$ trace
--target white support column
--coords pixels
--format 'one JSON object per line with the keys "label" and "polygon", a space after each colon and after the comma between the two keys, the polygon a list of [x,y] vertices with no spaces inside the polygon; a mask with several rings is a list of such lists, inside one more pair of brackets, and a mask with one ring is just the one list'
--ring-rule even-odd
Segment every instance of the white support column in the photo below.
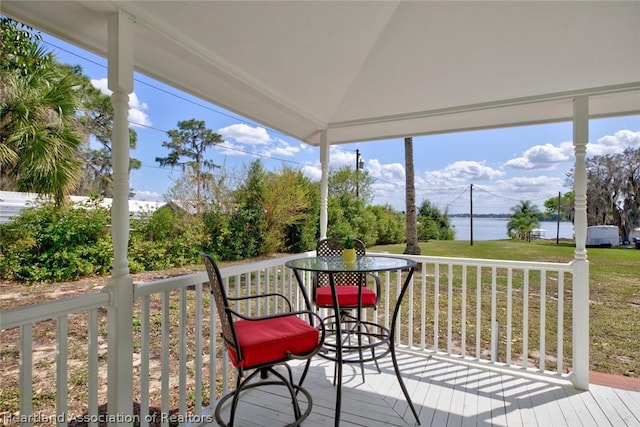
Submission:
{"label": "white support column", "polygon": [[108,411],[110,418],[109,426],[122,425],[132,425],[133,417],[133,329],[132,325],[133,309],[133,281],[129,274],[127,251],[129,236],[129,208],[128,204],[130,147],[128,119],[128,107],[129,95],[133,90],[133,20],[121,11],[110,16],[108,31],[109,42],[108,51],[108,86],[112,93],[112,102],[114,110],[114,118],[112,139],[113,187],[113,201],[111,211],[111,229],[114,251],[114,259],[112,267],[112,276],[105,288],[110,295],[110,304],[108,312]]}
{"label": "white support column", "polygon": [[321,168],[322,176],[321,174],[320,191],[321,198],[320,201],[320,238],[327,238],[328,214],[328,174],[329,176],[328,168],[330,156],[330,148],[327,136],[327,130],[322,130],[321,135],[320,154]]}
{"label": "white support column", "polygon": [[575,155],[574,189],[575,193],[575,242],[573,284],[573,360],[574,386],[579,389],[588,390],[589,386],[589,269],[586,247],[587,222],[586,201],[587,180],[586,165],[586,148],[588,141],[588,101],[588,97],[579,97],[574,100],[573,135],[573,140]]}

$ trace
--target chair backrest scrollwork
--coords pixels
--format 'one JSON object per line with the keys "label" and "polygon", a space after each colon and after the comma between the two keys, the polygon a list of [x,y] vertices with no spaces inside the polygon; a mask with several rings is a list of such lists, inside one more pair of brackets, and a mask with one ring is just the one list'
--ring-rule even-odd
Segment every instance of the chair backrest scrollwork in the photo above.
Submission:
{"label": "chair backrest scrollwork", "polygon": [[[317,256],[341,256],[344,248],[344,240],[328,238],[319,240],[317,244],[316,251]],[[335,284],[339,286],[358,286],[360,279],[360,274],[344,273],[338,273],[334,275]],[[329,286],[329,278],[327,273],[318,273],[315,285],[318,287],[324,287]],[[356,254],[358,256],[366,255],[366,248],[363,242],[359,239],[354,239]]]}
{"label": "chair backrest scrollwork", "polygon": [[238,349],[232,323],[233,323],[232,315],[229,309],[229,305],[226,293],[219,269],[211,256],[206,254],[202,254],[209,279],[210,287],[210,291],[214,299],[219,318],[221,325],[221,335],[225,342],[234,349]]}

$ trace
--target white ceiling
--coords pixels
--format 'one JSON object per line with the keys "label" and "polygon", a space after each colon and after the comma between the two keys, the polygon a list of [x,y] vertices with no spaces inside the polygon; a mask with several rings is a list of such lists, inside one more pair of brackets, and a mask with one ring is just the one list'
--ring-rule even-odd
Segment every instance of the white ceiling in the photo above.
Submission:
{"label": "white ceiling", "polygon": [[108,15],[119,8],[135,18],[135,70],[316,146],[325,128],[330,143],[350,142],[572,119],[572,98],[590,95],[590,114],[595,117],[640,113],[640,2],[555,2],[316,1],[23,1],[1,0],[2,13],[106,57]]}

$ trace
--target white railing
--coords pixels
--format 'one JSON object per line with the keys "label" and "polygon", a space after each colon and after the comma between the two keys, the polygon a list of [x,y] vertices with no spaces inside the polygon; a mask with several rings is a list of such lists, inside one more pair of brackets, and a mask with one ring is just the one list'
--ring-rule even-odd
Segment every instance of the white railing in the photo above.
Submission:
{"label": "white railing", "polygon": [[[107,352],[100,350],[99,341],[105,341],[99,330],[100,323],[105,324],[105,316],[98,311],[108,305],[109,297],[107,293],[101,292],[7,311],[0,312],[0,341],[2,345],[2,361],[12,359],[16,352],[19,359],[18,385],[19,405],[19,413],[11,412],[1,414],[4,425],[19,425],[26,426],[35,423],[63,426],[67,421],[69,363],[68,365],[69,346],[86,346],[85,356],[70,368],[78,368],[71,376],[73,382],[81,376],[86,385],[86,405],[88,414],[98,414],[99,389],[99,357]],[[33,331],[37,330],[52,334],[46,330],[52,330],[54,321],[56,348],[41,347],[33,338]],[[73,340],[70,340],[68,325],[71,316],[83,317],[87,329],[83,331],[73,331]],[[33,390],[34,375],[54,377],[49,390]],[[2,366],[3,384],[3,399],[7,399],[13,394],[8,389],[8,385],[12,383],[8,377],[15,373]],[[55,401],[55,412],[51,408],[51,403],[46,403],[47,399]],[[36,401],[41,402],[34,407],[34,397],[39,397]],[[52,364],[55,368],[52,373],[49,368]],[[16,328],[20,333],[15,334]]]}
{"label": "white railing", "polygon": [[[571,365],[572,336],[564,333],[571,330],[572,263],[531,262],[418,256],[407,256],[420,263],[412,280],[411,288],[401,309],[398,323],[400,330],[396,335],[403,338],[398,344],[409,350],[423,351],[472,361],[485,362],[508,368],[525,369],[545,375],[564,375]],[[396,295],[400,283],[396,278],[395,291],[386,278],[384,287],[387,294]],[[405,313],[415,313],[411,317]]]}
{"label": "white railing", "polygon": [[[398,349],[418,354],[433,355],[543,375],[564,376],[571,363],[571,327],[571,301],[572,263],[552,263],[414,256],[407,256],[419,262],[399,313],[396,337]],[[215,305],[210,302],[206,272],[134,285],[134,400],[140,402],[140,416],[134,420],[145,426],[159,418],[165,426],[174,420],[187,425],[211,420],[211,409],[215,399],[229,390],[232,368],[217,339]],[[108,293],[98,293],[0,313],[0,334],[4,354],[19,354],[19,414],[4,414],[4,422],[26,425],[48,421],[62,425],[75,416],[83,416],[92,426],[103,420],[98,404],[106,404],[106,333],[104,308],[109,308]],[[304,299],[293,274],[284,264],[289,259],[312,254],[298,255],[220,268],[224,283],[238,295],[269,291],[287,294],[297,309],[304,309]],[[382,288],[381,305],[375,314],[380,322],[389,327],[395,300],[406,273],[390,272],[381,275]],[[32,330],[51,327],[51,318],[55,322],[57,348],[52,350],[49,363],[40,355],[35,367],[33,361],[39,345],[32,339]],[[86,332],[74,331],[73,347],[86,346],[86,361],[68,362],[68,319],[72,316],[87,318]],[[52,390],[31,390],[33,377],[53,368]],[[86,396],[67,396],[68,382],[86,378]],[[85,400],[85,414],[69,414],[68,397]],[[55,409],[43,410],[42,393],[55,394]],[[311,292],[310,275],[302,275],[307,295]],[[8,339],[19,328],[19,341]],[[68,372],[67,367],[84,370],[82,374]],[[246,305],[244,311],[263,309]]]}

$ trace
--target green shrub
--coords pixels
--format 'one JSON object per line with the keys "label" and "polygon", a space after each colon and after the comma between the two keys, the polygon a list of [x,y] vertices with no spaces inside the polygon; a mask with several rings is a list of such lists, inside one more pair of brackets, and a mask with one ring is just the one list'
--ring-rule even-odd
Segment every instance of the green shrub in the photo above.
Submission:
{"label": "green shrub", "polygon": [[204,223],[201,216],[189,214],[183,211],[175,211],[168,207],[163,207],[151,215],[146,215],[131,221],[133,230],[130,235],[128,254],[131,272],[162,270],[174,267],[179,267],[200,262],[200,254],[209,239],[204,232]]}
{"label": "green shrub", "polygon": [[40,207],[31,207],[26,209],[9,223],[0,225],[0,274],[3,279],[31,282],[48,282],[74,279],[93,274],[104,274],[110,266],[113,252],[109,230],[109,211],[94,203],[68,208],[59,208],[51,204],[45,204]]}

